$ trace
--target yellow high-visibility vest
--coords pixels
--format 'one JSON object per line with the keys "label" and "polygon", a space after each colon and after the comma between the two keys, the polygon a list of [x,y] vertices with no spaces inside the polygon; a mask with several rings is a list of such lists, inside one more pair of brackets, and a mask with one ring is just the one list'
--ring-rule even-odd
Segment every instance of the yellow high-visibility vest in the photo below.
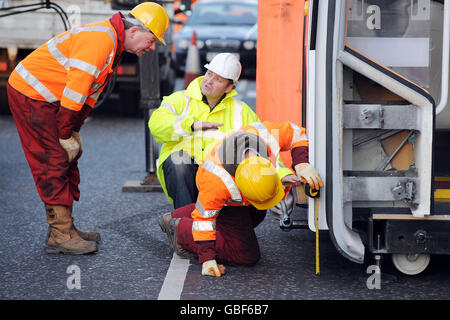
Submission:
{"label": "yellow high-visibility vest", "polygon": [[[226,134],[237,130],[243,126],[259,121],[258,117],[246,103],[235,98],[237,93],[234,89],[227,94],[222,100],[213,110],[206,104],[202,101],[201,84],[203,77],[198,77],[191,82],[185,91],[178,91],[168,96],[164,97],[159,108],[154,111],[148,123],[149,128],[156,141],[163,144],[161,150],[157,163],[157,175],[162,187],[168,198],[172,203],[172,199],[168,196],[165,184],[163,169],[163,163],[172,153],[177,151],[182,150],[195,159],[197,164],[201,164],[204,158],[211,150],[213,146],[224,138]],[[210,130],[193,132],[191,127],[194,121],[203,121],[214,122],[224,124],[217,130]]]}

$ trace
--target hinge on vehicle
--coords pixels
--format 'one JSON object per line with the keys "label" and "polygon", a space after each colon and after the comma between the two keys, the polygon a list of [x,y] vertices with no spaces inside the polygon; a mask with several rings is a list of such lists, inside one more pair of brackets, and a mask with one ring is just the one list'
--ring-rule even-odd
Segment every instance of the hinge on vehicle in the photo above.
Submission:
{"label": "hinge on vehicle", "polygon": [[416,190],[414,181],[408,181],[404,182],[400,182],[393,188],[391,190],[395,200],[400,201],[402,201],[406,202],[411,209],[416,209],[418,205],[414,202]]}

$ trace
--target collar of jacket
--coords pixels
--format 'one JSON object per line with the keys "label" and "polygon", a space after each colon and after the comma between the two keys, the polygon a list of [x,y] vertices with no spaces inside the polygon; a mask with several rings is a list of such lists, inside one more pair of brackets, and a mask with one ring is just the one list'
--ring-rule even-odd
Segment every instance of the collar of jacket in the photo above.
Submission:
{"label": "collar of jacket", "polygon": [[[203,99],[203,95],[201,91],[201,82],[204,77],[205,76],[200,76],[192,81],[188,86],[185,91],[185,95],[202,102],[203,103],[205,103],[201,100]],[[225,95],[225,96],[220,102],[213,110],[215,109],[230,98],[238,94],[236,90],[234,89]]]}
{"label": "collar of jacket", "polygon": [[117,49],[116,56],[119,57],[121,56],[124,50],[125,30],[124,25],[122,19],[124,17],[121,12],[117,12],[117,13],[113,15],[110,19],[110,22],[114,28],[117,34],[118,40],[118,45]]}

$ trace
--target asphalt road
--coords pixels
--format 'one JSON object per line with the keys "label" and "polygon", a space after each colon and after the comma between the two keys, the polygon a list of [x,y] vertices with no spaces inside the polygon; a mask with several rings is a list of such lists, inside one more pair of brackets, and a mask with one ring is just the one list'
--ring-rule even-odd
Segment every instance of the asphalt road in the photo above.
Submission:
{"label": "asphalt road", "polygon": [[[47,229],[44,207],[37,194],[32,177],[21,147],[12,116],[0,116],[0,299],[92,299],[157,300],[163,287],[179,291],[177,298],[184,300],[341,300],[362,299],[366,300],[389,299],[448,299],[450,295],[450,259],[447,255],[433,257],[427,270],[416,276],[406,276],[396,271],[388,259],[383,260],[381,272],[381,285],[379,289],[369,289],[367,268],[373,261],[361,265],[350,262],[336,251],[326,231],[320,233],[321,275],[315,275],[315,234],[309,230],[281,231],[276,220],[269,215],[256,230],[263,258],[252,268],[228,267],[226,275],[220,278],[200,276],[201,266],[195,259],[181,262],[186,268],[178,274],[171,263],[177,262],[169,248],[166,237],[161,231],[157,222],[158,216],[172,209],[163,193],[138,193],[122,192],[123,183],[128,180],[141,180],[146,176],[144,158],[145,151],[144,136],[145,125],[143,119],[98,115],[94,113],[81,131],[84,144],[84,153],[79,164],[81,175],[81,200],[73,206],[75,220],[79,229],[99,231],[102,236],[99,252],[85,256],[51,255],[45,253],[44,240]],[[295,217],[303,216],[301,209],[296,209]]]}

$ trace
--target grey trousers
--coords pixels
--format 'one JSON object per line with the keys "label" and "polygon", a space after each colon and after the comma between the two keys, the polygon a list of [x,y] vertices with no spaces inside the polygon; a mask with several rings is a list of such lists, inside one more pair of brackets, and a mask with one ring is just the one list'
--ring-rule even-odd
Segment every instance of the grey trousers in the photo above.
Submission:
{"label": "grey trousers", "polygon": [[198,191],[195,178],[198,168],[198,166],[192,158],[186,153],[182,151],[178,151],[171,154],[163,164],[164,177],[167,191],[170,197],[173,199],[174,209],[176,209],[192,203],[196,202],[198,195]]}

